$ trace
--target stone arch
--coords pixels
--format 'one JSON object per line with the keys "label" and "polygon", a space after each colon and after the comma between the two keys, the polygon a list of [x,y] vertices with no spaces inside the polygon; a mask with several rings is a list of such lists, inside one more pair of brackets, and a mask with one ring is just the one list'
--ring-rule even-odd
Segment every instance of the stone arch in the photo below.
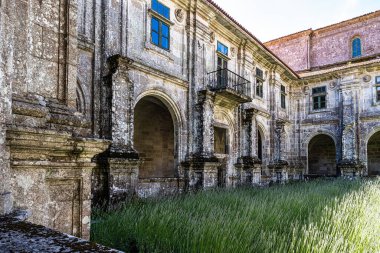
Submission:
{"label": "stone arch", "polygon": [[81,81],[77,80],[76,97],[76,107],[77,111],[85,115],[87,111],[86,95],[85,94],[83,87],[80,82]]}
{"label": "stone arch", "polygon": [[338,173],[337,168],[336,142],[333,136],[327,133],[319,133],[311,136],[308,141],[307,156],[308,174],[314,175],[337,176]]}
{"label": "stone arch", "polygon": [[[234,146],[235,136],[235,129],[234,122],[231,116],[226,110],[216,109],[215,108],[214,119],[214,130],[215,132],[215,128],[222,128],[227,129],[228,145],[229,152],[227,153],[231,154],[233,150],[232,149],[233,145]],[[214,134],[214,145],[216,136]]]}
{"label": "stone arch", "polygon": [[134,146],[144,160],[140,170],[140,178],[144,179],[151,178],[173,178],[178,176],[177,167],[178,166],[180,139],[178,135],[181,124],[181,119],[179,111],[172,100],[166,94],[155,91],[149,91],[140,95],[136,100],[134,111]]}
{"label": "stone arch", "polygon": [[378,131],[374,131],[369,137],[367,141],[367,157],[368,171],[368,175],[371,176],[380,175],[380,129],[375,129]]}
{"label": "stone arch", "polygon": [[261,124],[257,124],[257,130],[256,135],[257,133],[256,151],[257,156],[263,163],[265,156],[264,148],[265,142],[265,136],[263,128]]}

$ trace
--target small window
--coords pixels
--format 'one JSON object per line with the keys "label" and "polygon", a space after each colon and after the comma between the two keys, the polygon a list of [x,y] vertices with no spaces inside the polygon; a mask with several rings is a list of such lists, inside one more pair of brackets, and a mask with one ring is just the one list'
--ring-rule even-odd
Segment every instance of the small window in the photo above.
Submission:
{"label": "small window", "polygon": [[227,129],[218,127],[214,127],[214,150],[216,154],[228,154],[228,146],[227,133]]}
{"label": "small window", "polygon": [[226,46],[220,42],[218,40],[217,45],[217,51],[226,56],[228,56],[228,50],[229,50],[227,46]]}
{"label": "small window", "polygon": [[380,102],[380,86],[377,86],[376,89],[376,98],[377,102]]}
{"label": "small window", "polygon": [[162,16],[169,20],[170,20],[170,10],[169,8],[158,1],[156,0],[152,0],[152,10],[153,10]]}
{"label": "small window", "polygon": [[263,98],[263,83],[264,85],[263,71],[261,69],[257,68],[256,69],[256,96],[258,96],[262,98]]}
{"label": "small window", "polygon": [[355,38],[354,40],[353,38],[352,45],[352,58],[360,57],[362,54],[361,39],[359,38]]}
{"label": "small window", "polygon": [[375,80],[376,84],[380,84],[380,76],[376,76]]}
{"label": "small window", "polygon": [[[152,16],[151,21],[151,41],[153,44],[166,50],[170,50],[170,26],[160,17],[158,17]],[[170,19],[170,9],[162,4],[156,0],[152,0],[152,9],[156,12],[161,16],[167,19]]]}
{"label": "small window", "polygon": [[285,86],[281,85],[281,108],[285,109],[286,107],[286,90]]}
{"label": "small window", "polygon": [[316,110],[325,109],[326,107],[326,87],[318,87],[312,89],[313,109]]}

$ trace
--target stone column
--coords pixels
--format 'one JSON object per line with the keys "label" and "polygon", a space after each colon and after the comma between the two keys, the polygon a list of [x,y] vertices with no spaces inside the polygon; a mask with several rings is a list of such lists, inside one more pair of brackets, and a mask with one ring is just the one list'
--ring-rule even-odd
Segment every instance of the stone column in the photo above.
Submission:
{"label": "stone column", "polygon": [[0,216],[11,212],[13,208],[13,200],[11,192],[11,181],[10,156],[9,149],[6,145],[6,135],[7,125],[11,118],[11,86],[13,67],[13,34],[14,30],[12,24],[12,16],[14,12],[14,1],[2,1],[0,4],[0,99],[1,97],[0,104]]}
{"label": "stone column", "polygon": [[243,122],[243,156],[238,159],[238,163],[235,165],[238,171],[240,171],[240,178],[241,184],[247,184],[252,185],[259,184],[261,180],[261,161],[257,158],[256,151],[256,137],[255,139],[256,133],[256,122],[254,118],[254,111],[251,109],[247,109],[245,115]]}
{"label": "stone column", "polygon": [[134,117],[134,85],[129,77],[128,68],[132,61],[117,55],[110,58],[108,61],[111,72],[110,77],[112,89],[111,113],[111,132],[112,144],[107,154],[109,170],[109,196],[111,203],[118,203],[134,195],[138,184],[140,161],[138,153],[134,149],[133,143]]}
{"label": "stone column", "polygon": [[284,182],[288,180],[288,169],[289,165],[287,161],[285,161],[283,152],[282,150],[284,138],[284,131],[285,122],[277,120],[275,123],[274,135],[275,139],[274,144],[274,159],[273,163],[268,166],[272,171],[272,180],[278,182]]}
{"label": "stone column", "polygon": [[358,137],[359,112],[358,103],[359,103],[358,96],[358,90],[360,86],[360,80],[357,78],[355,73],[351,74],[341,80],[341,91],[340,89],[341,97],[341,133],[342,149],[341,160],[338,165],[338,167],[342,176],[357,176],[362,174],[364,168],[362,163],[359,161],[358,156],[359,152]]}
{"label": "stone column", "polygon": [[198,97],[198,104],[196,105],[197,119],[197,155],[206,158],[214,158],[214,107],[215,93],[208,90],[204,90],[199,92]]}
{"label": "stone column", "polygon": [[196,133],[196,152],[189,157],[187,162],[182,164],[185,170],[185,175],[187,182],[187,188],[191,190],[203,188],[208,188],[217,186],[218,182],[218,167],[220,164],[214,153],[214,105],[215,93],[207,89],[199,92],[198,95],[198,102],[195,107],[195,126],[197,130]]}

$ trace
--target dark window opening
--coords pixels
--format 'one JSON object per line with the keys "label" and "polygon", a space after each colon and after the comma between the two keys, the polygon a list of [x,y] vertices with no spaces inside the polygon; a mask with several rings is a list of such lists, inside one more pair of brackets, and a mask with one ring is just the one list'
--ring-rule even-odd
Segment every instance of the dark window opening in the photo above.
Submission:
{"label": "dark window opening", "polygon": [[286,107],[286,90],[285,86],[281,85],[281,108],[285,109]]}
{"label": "dark window opening", "polygon": [[224,128],[214,127],[214,150],[216,154],[228,154],[228,144],[227,133],[227,129]]}
{"label": "dark window opening", "polygon": [[259,131],[257,131],[257,139],[258,137],[257,146],[257,154],[258,158],[262,161],[263,157],[263,152],[262,147],[263,149],[262,143],[262,139],[261,135]]}
{"label": "dark window opening", "polygon": [[326,107],[326,87],[318,87],[312,89],[313,109],[316,110],[325,109]]}
{"label": "dark window opening", "polygon": [[380,102],[380,86],[377,86],[376,89],[376,98],[377,102]]}
{"label": "dark window opening", "polygon": [[261,69],[257,68],[256,69],[256,96],[258,96],[262,98],[263,98],[263,82],[264,84],[263,71]]}
{"label": "dark window opening", "polygon": [[218,88],[223,88],[227,87],[228,77],[228,70],[227,72],[228,66],[228,62],[225,58],[221,57],[218,57],[217,60],[217,80]]}

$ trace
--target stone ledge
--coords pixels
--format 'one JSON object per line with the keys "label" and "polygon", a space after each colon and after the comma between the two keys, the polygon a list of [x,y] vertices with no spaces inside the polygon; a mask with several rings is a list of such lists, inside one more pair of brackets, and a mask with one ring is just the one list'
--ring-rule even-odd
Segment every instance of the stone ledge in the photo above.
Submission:
{"label": "stone ledge", "polygon": [[43,252],[47,253],[52,252],[97,252],[101,253],[110,252],[122,252],[112,249],[87,241],[66,234],[60,233],[42,226],[32,224],[32,223],[21,221],[10,216],[4,216],[0,218],[0,246],[1,252],[7,253],[16,252]]}

